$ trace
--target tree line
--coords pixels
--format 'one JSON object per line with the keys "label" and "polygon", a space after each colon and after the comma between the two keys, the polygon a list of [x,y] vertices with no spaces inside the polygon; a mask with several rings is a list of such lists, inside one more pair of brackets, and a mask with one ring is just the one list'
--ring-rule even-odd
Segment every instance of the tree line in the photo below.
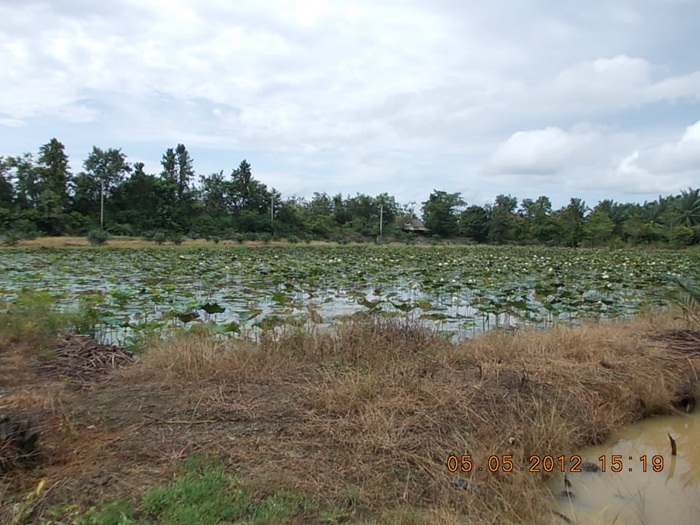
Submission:
{"label": "tree line", "polygon": [[[400,204],[389,194],[344,196],[315,192],[312,198],[286,197],[253,177],[251,166],[245,159],[227,175],[224,171],[198,176],[187,148],[182,144],[167,149],[162,156],[160,174],[145,173],[143,163],[130,163],[121,149],[93,147],[78,173],[73,173],[63,144],[54,137],[34,154],[0,157],[0,236],[12,240],[37,236],[82,235],[97,229],[116,235],[143,236],[150,238],[262,239],[283,238],[290,240],[327,239],[341,241],[375,240],[381,232],[384,238],[412,242],[416,235],[402,231],[403,223],[415,217],[415,203]],[[461,194],[434,190],[423,204],[421,210],[428,237],[468,239],[478,243],[504,244],[508,243],[574,246],[613,246],[625,244],[689,245],[700,243],[700,189],[691,189],[641,204],[603,200],[590,209],[581,199],[572,198],[567,206],[554,210],[548,196],[521,200],[509,195],[498,195],[493,202],[483,206],[466,203]]]}

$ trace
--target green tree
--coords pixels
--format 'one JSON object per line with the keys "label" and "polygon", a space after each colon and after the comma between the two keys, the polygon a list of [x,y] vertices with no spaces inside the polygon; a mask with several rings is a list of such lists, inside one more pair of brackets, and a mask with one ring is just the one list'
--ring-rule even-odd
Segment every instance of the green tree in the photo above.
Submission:
{"label": "green tree", "polygon": [[120,226],[122,234],[135,234],[139,232],[158,230],[172,230],[178,227],[171,218],[172,204],[172,195],[168,190],[166,183],[154,175],[144,173],[144,163],[134,163],[132,175],[113,190],[110,198],[114,219]]}
{"label": "green tree", "polygon": [[596,207],[588,216],[583,227],[583,237],[588,245],[595,246],[603,246],[607,244],[613,239],[615,231],[615,224],[603,208]]}
{"label": "green tree", "polygon": [[308,228],[312,233],[326,237],[336,230],[337,224],[333,218],[333,200],[325,193],[315,192],[312,200],[308,203],[301,201],[303,211],[304,221]]}
{"label": "green tree", "polygon": [[5,160],[5,164],[9,179],[15,181],[15,203],[22,209],[31,209],[35,207],[39,199],[41,193],[41,189],[39,173],[33,157],[30,153],[26,153],[21,156],[9,157]]}
{"label": "green tree", "polygon": [[517,198],[509,195],[500,194],[496,198],[494,204],[487,207],[487,212],[489,216],[488,237],[488,242],[496,244],[502,244],[512,239],[512,232],[514,224],[514,215],[517,204]]}
{"label": "green tree", "polygon": [[380,231],[379,223],[381,218],[383,232],[387,233],[394,228],[393,224],[399,211],[399,207],[394,198],[385,193],[374,197],[358,193],[355,197],[350,197],[339,203],[336,197],[333,198],[333,217],[336,223],[342,226],[347,230],[358,233],[364,236],[377,236]]}
{"label": "green tree", "polygon": [[9,209],[13,207],[14,201],[14,188],[13,186],[9,168],[4,158],[0,156],[0,208]]}
{"label": "green tree", "polygon": [[238,213],[243,210],[255,211],[259,213],[264,213],[269,211],[272,196],[265,185],[258,181],[252,176],[251,165],[244,159],[238,167],[232,171],[231,178],[231,184],[227,194],[229,207],[234,213]]}
{"label": "green tree", "polygon": [[459,219],[460,233],[464,236],[468,237],[479,243],[486,242],[488,234],[488,216],[487,212],[482,206],[476,205],[471,205],[461,212]]}
{"label": "green tree", "polygon": [[93,145],[92,151],[84,163],[84,167],[87,177],[92,180],[95,185],[99,185],[100,205],[100,226],[103,227],[104,221],[104,209],[103,202],[106,197],[114,187],[122,182],[126,174],[130,172],[131,168],[126,161],[126,156],[121,151],[121,149],[113,149],[103,150]]}
{"label": "green tree", "polygon": [[57,236],[66,233],[67,217],[64,215],[62,197],[50,189],[45,189],[40,196],[36,209],[36,217],[35,221],[38,228],[50,236]]}
{"label": "green tree", "polygon": [[175,150],[175,157],[177,165],[177,173],[176,182],[178,203],[182,203],[185,199],[185,195],[189,187],[190,181],[194,178],[195,174],[193,167],[193,161],[186,148],[183,144],[178,144]]}
{"label": "green tree", "polygon": [[569,204],[557,212],[557,216],[560,222],[562,232],[563,242],[568,246],[579,246],[584,237],[584,225],[585,215],[588,209],[584,201],[578,198],[571,198]]}
{"label": "green tree", "polygon": [[168,192],[169,196],[168,200],[170,204],[174,204],[178,189],[178,164],[174,149],[172,148],[168,148],[163,155],[161,161],[162,169],[160,175],[164,189]]}
{"label": "green tree", "polygon": [[[40,147],[39,154],[37,161],[37,168],[39,180],[39,185],[42,192],[49,190],[59,199],[62,209],[66,208],[69,199],[68,192],[68,187],[71,177],[69,169],[69,160],[66,154],[64,145],[53,137],[48,143]],[[53,199],[50,205],[53,206]]]}
{"label": "green tree", "polygon": [[700,225],[700,189],[695,189],[689,188],[688,191],[682,190],[680,196],[676,201],[677,219],[678,224],[692,228]]}
{"label": "green tree", "polygon": [[226,213],[227,209],[227,193],[229,190],[230,183],[227,183],[226,179],[222,171],[206,176],[200,176],[201,194],[203,205],[209,214],[216,215],[220,215]]}
{"label": "green tree", "polygon": [[297,236],[308,233],[309,229],[307,225],[304,221],[304,216],[303,201],[295,198],[289,198],[284,200],[279,199],[279,208],[276,207],[275,214],[275,223],[277,231],[284,235],[292,235]]}
{"label": "green tree", "polygon": [[462,198],[460,193],[448,193],[444,191],[433,190],[427,201],[422,203],[422,209],[424,222],[427,228],[437,235],[447,237],[455,236],[459,234],[459,227],[458,214],[459,208],[465,207],[465,202]]}

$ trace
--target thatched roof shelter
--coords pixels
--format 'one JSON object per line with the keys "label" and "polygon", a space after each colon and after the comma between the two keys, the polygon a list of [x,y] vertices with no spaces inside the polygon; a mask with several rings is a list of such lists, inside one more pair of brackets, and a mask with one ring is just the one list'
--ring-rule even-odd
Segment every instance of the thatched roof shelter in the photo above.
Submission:
{"label": "thatched roof shelter", "polygon": [[430,231],[421,220],[415,218],[405,221],[401,228],[403,232],[408,232],[425,233]]}

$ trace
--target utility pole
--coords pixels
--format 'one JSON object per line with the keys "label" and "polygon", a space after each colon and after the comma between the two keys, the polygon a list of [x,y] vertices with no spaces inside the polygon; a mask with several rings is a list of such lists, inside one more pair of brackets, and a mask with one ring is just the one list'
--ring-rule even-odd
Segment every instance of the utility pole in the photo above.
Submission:
{"label": "utility pole", "polygon": [[380,221],[379,225],[380,233],[379,237],[380,239],[382,238],[383,230],[383,205],[380,205]]}
{"label": "utility pole", "polygon": [[271,214],[270,212],[271,220],[271,228],[273,231],[274,234],[274,227],[273,223],[274,219],[274,195],[271,195]]}
{"label": "utility pole", "polygon": [[103,229],[104,215],[104,180],[101,179],[100,184],[100,201],[101,205],[100,210],[100,228]]}

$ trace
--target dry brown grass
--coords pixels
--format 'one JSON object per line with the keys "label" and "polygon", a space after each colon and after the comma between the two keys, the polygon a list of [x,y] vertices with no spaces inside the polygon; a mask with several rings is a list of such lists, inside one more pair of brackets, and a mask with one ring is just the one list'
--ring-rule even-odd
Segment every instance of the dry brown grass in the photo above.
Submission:
{"label": "dry brown grass", "polygon": [[[529,472],[532,455],[569,455],[606,438],[613,429],[652,414],[673,412],[673,398],[683,387],[696,390],[697,356],[670,350],[659,334],[683,328],[683,321],[664,313],[627,322],[517,333],[492,332],[457,345],[397,320],[375,319],[347,324],[332,333],[269,333],[256,343],[221,341],[190,336],[159,343],[147,350],[139,364],[115,374],[110,383],[71,410],[77,427],[88,428],[85,414],[119,436],[117,442],[110,436],[109,465],[121,465],[124,478],[133,474],[128,461],[172,467],[173,462],[192,452],[212,452],[226,459],[249,485],[297,489],[333,505],[344,506],[352,523],[541,523],[550,521],[550,500],[543,486],[546,475]],[[446,465],[447,457],[469,455],[475,470],[459,474],[472,488],[458,489]],[[511,455],[515,471],[489,473],[488,457]]]}
{"label": "dry brown grass", "polygon": [[[651,330],[661,331],[679,327],[679,321],[663,316],[624,323],[593,324],[580,328],[559,327],[545,332],[533,330],[520,333],[492,332],[457,345],[404,323],[379,319],[348,324],[331,333],[309,335],[295,332],[265,338],[257,345],[188,338],[162,343],[149,350],[139,366],[127,372],[143,379],[193,382],[214,381],[221,388],[264,383],[267,391],[256,402],[266,404],[267,413],[294,414],[289,435],[257,438],[254,452],[238,451],[230,456],[253,476],[303,489],[337,502],[355,493],[362,509],[380,512],[382,522],[392,522],[394,514],[418,514],[418,522],[462,522],[477,523],[540,522],[549,507],[542,488],[545,475],[528,472],[532,455],[570,455],[584,446],[602,441],[616,428],[649,415],[672,412],[672,399],[682,386],[694,385],[692,363],[647,336]],[[451,455],[469,454],[481,470],[462,475],[478,489],[461,491],[453,487],[445,461]],[[488,457],[511,455],[516,472],[488,472]],[[261,409],[254,401],[248,417],[254,420]],[[205,403],[215,404],[215,395]]]}

